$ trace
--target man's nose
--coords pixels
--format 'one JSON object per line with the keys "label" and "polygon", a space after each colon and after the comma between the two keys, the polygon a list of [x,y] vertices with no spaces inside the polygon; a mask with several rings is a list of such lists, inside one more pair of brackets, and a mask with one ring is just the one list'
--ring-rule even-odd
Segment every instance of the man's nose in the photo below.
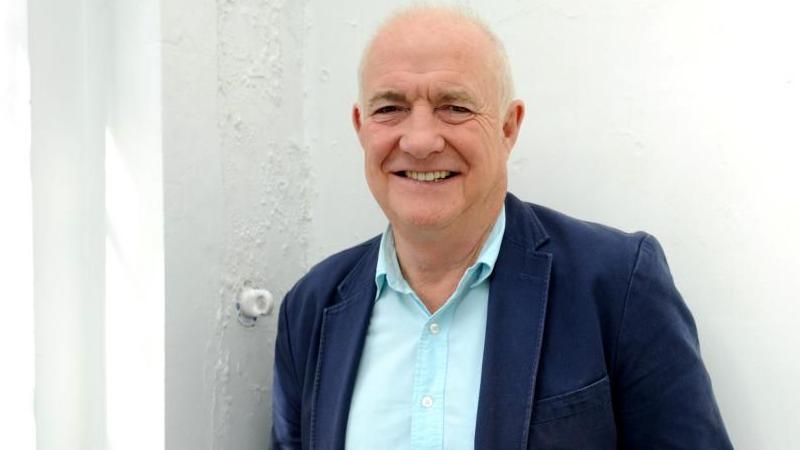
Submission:
{"label": "man's nose", "polygon": [[416,107],[411,110],[409,117],[406,120],[406,126],[400,139],[399,144],[399,149],[409,154],[417,159],[425,159],[433,153],[441,152],[445,146],[444,138],[440,135],[435,116],[433,111],[423,107]]}

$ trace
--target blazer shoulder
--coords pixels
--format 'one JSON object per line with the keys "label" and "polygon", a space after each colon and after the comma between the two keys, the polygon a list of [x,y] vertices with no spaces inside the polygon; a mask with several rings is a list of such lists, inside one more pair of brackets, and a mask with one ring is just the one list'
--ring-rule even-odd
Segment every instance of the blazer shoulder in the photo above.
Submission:
{"label": "blazer shoulder", "polygon": [[[629,232],[605,225],[575,218],[542,206],[530,205],[550,238],[539,250],[551,253],[553,261],[553,270],[558,282],[567,283],[573,287],[582,286],[603,293],[599,296],[590,296],[596,308],[610,313],[610,317],[619,318],[626,301],[631,282],[643,255],[650,256],[652,248],[661,255],[658,241],[649,234],[643,231]],[[668,269],[664,263],[663,270],[668,274]]]}
{"label": "blazer shoulder", "polygon": [[528,203],[528,205],[533,211],[550,237],[548,244],[551,250],[558,251],[579,252],[584,258],[610,260],[621,258],[625,260],[635,259],[642,245],[649,240],[655,240],[651,235],[642,231],[628,232],[606,225],[576,218],[543,206]]}
{"label": "blazer shoulder", "polygon": [[[380,234],[362,243],[339,252],[326,258],[312,267],[304,276],[299,279],[286,295],[284,301],[285,307],[291,309],[306,309],[310,307],[315,310],[320,310],[332,302],[335,293],[339,286],[364,259],[368,257],[371,251],[377,248],[380,242]],[[291,311],[286,313],[292,315]]]}

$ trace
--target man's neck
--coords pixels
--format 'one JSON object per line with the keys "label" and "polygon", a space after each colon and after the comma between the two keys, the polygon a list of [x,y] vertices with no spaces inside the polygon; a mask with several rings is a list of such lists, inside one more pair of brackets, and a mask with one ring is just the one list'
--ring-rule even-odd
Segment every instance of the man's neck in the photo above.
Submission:
{"label": "man's neck", "polygon": [[398,261],[405,279],[432,314],[439,309],[453,293],[467,268],[474,264],[478,257],[481,249],[496,221],[502,207],[502,202],[492,209],[490,214],[486,214],[465,226],[460,224],[439,230],[422,233],[416,232],[408,232],[401,227],[392,227]]}

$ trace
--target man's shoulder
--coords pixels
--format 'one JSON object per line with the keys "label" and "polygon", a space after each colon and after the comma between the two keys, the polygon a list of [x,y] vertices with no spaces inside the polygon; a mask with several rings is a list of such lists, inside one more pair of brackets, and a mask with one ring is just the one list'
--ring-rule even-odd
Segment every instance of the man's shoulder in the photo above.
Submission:
{"label": "man's shoulder", "polygon": [[[624,290],[636,266],[643,248],[655,249],[660,254],[660,247],[654,237],[642,231],[628,232],[606,225],[591,221],[579,219],[547,207],[521,201],[518,205],[529,211],[530,220],[539,231],[541,244],[536,246],[536,250],[549,254],[552,259],[554,274],[571,279],[571,283],[583,282],[599,286],[604,286],[611,291]],[[624,292],[618,292],[619,296],[624,296]],[[523,236],[517,231],[517,237]]]}
{"label": "man's shoulder", "polygon": [[577,218],[541,205],[527,204],[532,208],[552,240],[568,242],[575,244],[587,244],[605,246],[618,249],[625,249],[629,247],[638,247],[639,243],[648,235],[641,231],[630,232],[605,224]]}
{"label": "man's shoulder", "polygon": [[529,211],[531,220],[536,228],[540,229],[539,234],[544,236],[542,249],[546,251],[571,253],[576,252],[585,257],[607,257],[627,255],[637,252],[642,242],[650,236],[643,231],[629,232],[611,226],[588,220],[578,218],[542,205],[517,200],[518,204]]}
{"label": "man's shoulder", "polygon": [[340,285],[353,273],[370,269],[362,266],[370,262],[366,260],[376,259],[380,239],[380,235],[352,247],[345,249],[326,258],[312,267],[304,276],[299,279],[286,296],[287,299],[302,298],[301,302],[307,305],[310,300],[315,310],[321,308],[334,301],[333,297]]}
{"label": "man's shoulder", "polygon": [[320,284],[324,285],[332,281],[342,281],[371,251],[376,249],[380,242],[381,236],[379,235],[368,240],[356,245],[340,251],[327,257],[312,267],[309,271],[298,283],[312,284]]}

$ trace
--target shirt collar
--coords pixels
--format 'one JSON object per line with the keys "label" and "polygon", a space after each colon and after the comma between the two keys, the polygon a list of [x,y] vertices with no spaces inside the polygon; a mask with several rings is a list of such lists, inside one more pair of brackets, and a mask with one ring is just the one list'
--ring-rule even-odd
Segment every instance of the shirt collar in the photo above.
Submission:
{"label": "shirt collar", "polygon": [[[390,225],[388,225],[381,238],[377,263],[375,279],[377,289],[376,298],[379,298],[382,290],[386,285],[397,292],[407,294],[413,292],[401,273],[397,258],[394,240]],[[476,262],[468,268],[463,277],[473,276],[475,280],[470,283],[470,288],[477,286],[491,275],[498,256],[505,229],[506,218],[504,205],[482,247]]]}

